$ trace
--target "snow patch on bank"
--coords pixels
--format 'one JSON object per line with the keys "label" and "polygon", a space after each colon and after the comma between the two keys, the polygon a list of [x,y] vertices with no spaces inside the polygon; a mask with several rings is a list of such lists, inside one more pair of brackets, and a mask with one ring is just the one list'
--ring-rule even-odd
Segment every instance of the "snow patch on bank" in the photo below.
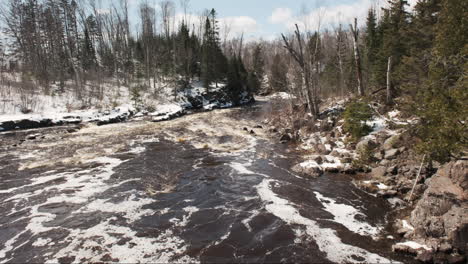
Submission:
{"label": "snow patch on bank", "polygon": [[406,246],[416,250],[420,249],[424,249],[429,251],[432,250],[431,248],[425,245],[412,241],[406,241],[408,242],[397,243],[396,246]]}

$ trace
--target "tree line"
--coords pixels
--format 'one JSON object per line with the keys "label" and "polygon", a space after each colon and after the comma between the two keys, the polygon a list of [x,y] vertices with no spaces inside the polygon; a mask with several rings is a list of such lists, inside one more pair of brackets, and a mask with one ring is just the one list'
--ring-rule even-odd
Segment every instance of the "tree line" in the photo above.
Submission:
{"label": "tree line", "polygon": [[178,91],[189,88],[192,81],[199,80],[207,87],[218,86],[234,79],[231,75],[235,75],[241,78],[227,84],[231,89],[250,92],[250,87],[247,82],[249,74],[245,68],[240,53],[242,42],[237,41],[238,49],[232,44],[222,46],[216,10],[212,9],[204,12],[197,21],[183,20],[177,24],[175,18],[175,4],[170,1],[161,1],[159,12],[147,2],[142,2],[139,7],[139,28],[132,33],[129,15],[128,0],[122,0],[117,3],[113,2],[108,10],[99,9],[94,0],[77,2],[76,0],[9,0],[2,7],[0,14],[5,25],[4,31],[12,39],[11,50],[19,59],[20,65],[14,69],[21,73],[21,78],[27,80],[33,79],[39,83],[41,92],[48,94],[52,85],[58,86],[60,91],[64,92],[68,81],[72,81],[76,98],[81,99],[86,86],[91,87],[91,92],[98,97],[103,97],[103,82],[112,81],[118,86],[136,86],[155,93],[169,85],[176,95]]}
{"label": "tree line", "polygon": [[[135,32],[130,29],[128,1],[122,0],[113,4],[104,12],[98,8],[93,0],[78,2],[74,0],[8,0],[0,11],[5,27],[5,32],[14,42],[9,45],[20,58],[21,66],[17,69],[25,81],[33,78],[47,94],[51,84],[58,84],[61,90],[65,89],[67,81],[71,80],[77,97],[83,96],[84,86],[88,85],[96,96],[103,96],[103,82],[111,80],[118,85],[132,86],[135,82],[143,89],[152,89],[155,93],[165,85],[171,86],[175,96],[179,90],[189,88],[193,80],[199,80],[208,88],[224,85],[236,93],[245,91],[262,94],[283,91],[294,94],[297,104],[304,104],[313,119],[318,117],[321,102],[328,97],[343,96],[372,97],[391,107],[396,104],[421,120],[415,133],[426,143],[421,145],[426,151],[437,149],[433,157],[448,157],[467,146],[466,121],[467,112],[466,72],[468,19],[467,12],[468,0],[419,0],[411,11],[406,0],[388,0],[384,8],[370,7],[365,25],[359,25],[357,20],[338,23],[334,26],[305,30],[302,25],[296,25],[294,32],[282,35],[275,40],[269,41],[262,40],[246,42],[241,38],[220,38],[220,27],[215,9],[207,10],[193,22],[187,16],[187,0],[181,2],[185,13],[183,21],[176,24],[175,5],[172,1],[161,1],[159,12],[145,1],[139,5],[139,27]],[[322,17],[316,16],[319,26]]]}

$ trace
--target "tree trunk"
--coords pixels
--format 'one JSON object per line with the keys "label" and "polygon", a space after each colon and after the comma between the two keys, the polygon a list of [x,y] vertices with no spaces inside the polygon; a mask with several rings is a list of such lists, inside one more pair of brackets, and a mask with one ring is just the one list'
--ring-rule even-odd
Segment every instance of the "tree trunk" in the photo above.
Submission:
{"label": "tree trunk", "polygon": [[362,78],[361,61],[358,43],[359,30],[357,28],[357,19],[356,17],[354,23],[354,27],[353,29],[353,25],[350,24],[350,28],[353,35],[353,41],[354,53],[356,68],[357,79],[358,85],[358,92],[359,96],[363,96],[365,95]]}
{"label": "tree trunk", "polygon": [[387,77],[387,84],[386,93],[387,91],[386,98],[386,102],[389,106],[392,102],[393,98],[391,84],[391,73],[392,61],[392,57],[391,55],[388,59]]}

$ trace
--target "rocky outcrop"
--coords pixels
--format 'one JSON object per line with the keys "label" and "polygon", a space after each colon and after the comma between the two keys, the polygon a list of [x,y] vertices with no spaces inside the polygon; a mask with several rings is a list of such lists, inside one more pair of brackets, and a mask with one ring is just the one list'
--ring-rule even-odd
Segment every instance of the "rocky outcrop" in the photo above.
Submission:
{"label": "rocky outcrop", "polygon": [[411,213],[410,222],[415,229],[405,236],[417,240],[430,242],[433,246],[435,252],[451,254],[454,253],[468,254],[468,190],[466,187],[468,180],[468,161],[464,160],[459,160],[447,164],[440,169],[437,174],[427,180],[427,188]]}

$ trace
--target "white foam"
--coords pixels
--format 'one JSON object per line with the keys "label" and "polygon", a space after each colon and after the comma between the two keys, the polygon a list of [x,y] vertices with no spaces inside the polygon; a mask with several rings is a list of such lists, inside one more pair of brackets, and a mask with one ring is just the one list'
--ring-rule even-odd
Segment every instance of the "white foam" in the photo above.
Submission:
{"label": "white foam", "polygon": [[234,162],[230,164],[231,168],[232,168],[238,172],[238,173],[243,174],[254,174],[256,173],[252,171],[247,169],[246,166],[250,166],[252,164],[248,163],[243,164]]}
{"label": "white foam", "polygon": [[122,214],[130,223],[134,222],[144,216],[151,215],[155,211],[148,209],[142,209],[143,206],[155,202],[155,200],[148,198],[137,198],[135,194],[131,194],[130,197],[126,198],[123,202],[117,203],[108,202],[108,200],[98,199],[93,201],[80,211],[81,213],[98,211],[111,213],[115,213]]}
{"label": "white foam", "polygon": [[49,238],[42,239],[44,238],[38,238],[32,245],[35,247],[42,247],[47,245],[51,242],[53,241]]}
{"label": "white foam", "polygon": [[266,202],[265,206],[266,210],[278,217],[290,225],[301,225],[305,228],[303,232],[314,239],[320,250],[326,254],[326,256],[330,261],[339,263],[350,262],[361,262],[352,257],[357,256],[364,258],[364,262],[373,263],[391,263],[392,261],[378,255],[350,245],[343,244],[340,238],[339,238],[334,230],[320,227],[317,222],[302,216],[292,203],[277,196],[270,188],[270,184],[275,181],[268,179],[264,179],[256,188],[262,200]]}
{"label": "white foam", "polygon": [[380,229],[371,225],[368,223],[359,221],[355,216],[366,216],[361,212],[352,206],[338,203],[333,199],[325,197],[321,194],[317,192],[313,192],[316,196],[321,202],[325,210],[332,214],[334,217],[333,221],[341,224],[351,231],[358,234],[365,236],[373,235],[377,235],[380,231]]}

